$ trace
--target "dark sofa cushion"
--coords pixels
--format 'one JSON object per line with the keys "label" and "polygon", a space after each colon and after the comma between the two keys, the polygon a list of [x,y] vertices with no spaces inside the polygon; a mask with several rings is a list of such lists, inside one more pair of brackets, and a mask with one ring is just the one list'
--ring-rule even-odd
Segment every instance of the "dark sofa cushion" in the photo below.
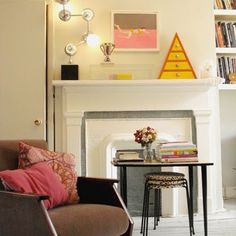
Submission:
{"label": "dark sofa cushion", "polygon": [[[0,172],[1,170],[12,169],[17,169],[18,167],[19,148],[19,144],[20,140],[1,140],[0,143]],[[44,140],[24,140],[22,141],[26,142],[31,145],[46,149],[47,147],[47,142]]]}
{"label": "dark sofa cushion", "polygon": [[0,181],[0,191],[4,191],[5,189],[4,185],[3,184],[1,178]]}
{"label": "dark sofa cushion", "polygon": [[[52,209],[48,211],[51,219],[59,236],[73,236],[77,235],[86,236],[116,236],[124,234],[128,230],[129,222],[127,216],[124,210],[121,208],[106,205],[94,204],[77,204],[75,205],[63,206]],[[66,224],[64,223],[66,216]]]}

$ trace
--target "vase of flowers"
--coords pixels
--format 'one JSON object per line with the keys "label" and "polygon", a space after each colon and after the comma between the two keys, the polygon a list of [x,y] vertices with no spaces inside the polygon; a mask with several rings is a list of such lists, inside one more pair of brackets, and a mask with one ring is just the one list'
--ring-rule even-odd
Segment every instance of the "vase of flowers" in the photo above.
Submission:
{"label": "vase of flowers", "polygon": [[148,126],[144,128],[136,130],[136,131],[134,134],[135,138],[135,142],[140,143],[143,148],[143,153],[144,161],[149,162],[151,162],[153,158],[153,154],[152,145],[153,141],[155,141],[157,137],[157,132],[152,128]]}

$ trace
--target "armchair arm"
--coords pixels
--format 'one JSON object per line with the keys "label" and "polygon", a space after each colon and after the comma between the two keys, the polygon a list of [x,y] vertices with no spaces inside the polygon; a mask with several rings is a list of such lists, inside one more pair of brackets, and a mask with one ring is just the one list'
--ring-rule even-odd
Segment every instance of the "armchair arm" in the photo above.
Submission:
{"label": "armchair arm", "polygon": [[89,177],[78,177],[77,182],[77,190],[80,198],[80,202],[83,203],[90,203],[105,204],[109,205],[118,206],[120,207],[120,203],[118,200],[113,188],[114,183],[118,183],[118,180],[114,179],[93,178]]}
{"label": "armchair arm", "polygon": [[127,231],[123,236],[130,236],[132,235],[133,227],[133,221],[125,205],[114,184],[120,182],[116,179],[106,179],[100,178],[82,177],[78,177],[77,182],[77,190],[80,198],[80,202],[83,203],[90,203],[103,204],[115,206],[119,207],[124,209],[129,220],[129,227]]}
{"label": "armchair arm", "polygon": [[43,200],[49,198],[43,195],[25,194],[4,191],[0,191],[0,226],[0,235],[4,236],[11,235],[15,235],[22,236],[27,235],[42,236],[40,235],[49,236],[58,236],[53,226],[46,210],[42,201]]}

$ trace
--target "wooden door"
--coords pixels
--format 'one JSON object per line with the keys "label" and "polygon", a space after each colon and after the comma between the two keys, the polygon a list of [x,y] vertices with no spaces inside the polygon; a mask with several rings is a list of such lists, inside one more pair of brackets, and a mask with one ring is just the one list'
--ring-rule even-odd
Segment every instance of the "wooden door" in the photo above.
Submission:
{"label": "wooden door", "polygon": [[0,7],[1,11],[0,18],[0,104],[0,139],[31,139],[46,138],[46,104],[46,93],[45,89],[46,81],[46,19],[46,9],[44,0],[37,1],[33,0],[0,0]]}

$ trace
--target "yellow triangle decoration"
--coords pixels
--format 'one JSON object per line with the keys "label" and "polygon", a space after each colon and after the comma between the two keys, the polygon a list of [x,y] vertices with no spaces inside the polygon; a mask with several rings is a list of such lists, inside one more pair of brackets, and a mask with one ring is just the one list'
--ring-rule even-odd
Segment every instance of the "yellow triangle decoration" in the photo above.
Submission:
{"label": "yellow triangle decoration", "polygon": [[161,79],[196,79],[196,75],[190,62],[184,49],[179,37],[177,33],[176,33],[173,40],[169,50],[160,74],[159,77]]}

